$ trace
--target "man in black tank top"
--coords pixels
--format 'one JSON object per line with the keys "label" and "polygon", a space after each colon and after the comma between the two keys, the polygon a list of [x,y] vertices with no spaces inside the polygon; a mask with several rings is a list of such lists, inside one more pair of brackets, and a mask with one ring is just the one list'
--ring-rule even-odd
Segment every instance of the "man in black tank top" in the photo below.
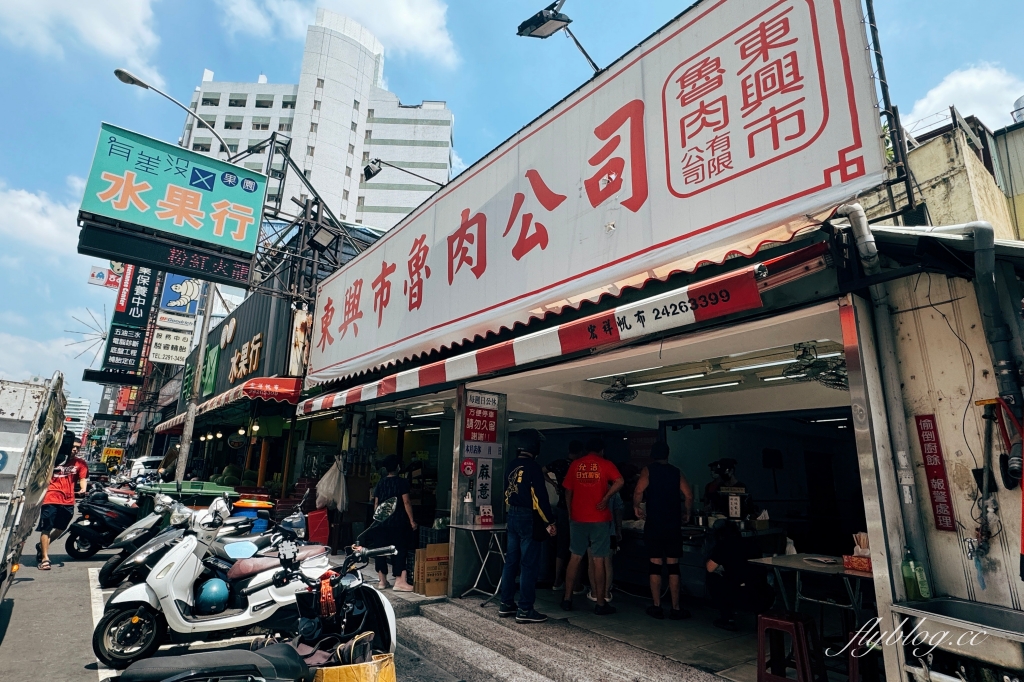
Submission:
{"label": "man in black tank top", "polygon": [[[680,607],[680,582],[679,559],[682,553],[682,539],[681,526],[688,521],[693,505],[693,495],[689,484],[678,468],[668,464],[669,449],[666,443],[659,441],[652,446],[651,456],[654,461],[642,470],[633,498],[634,510],[638,518],[646,518],[644,530],[644,544],[647,549],[650,563],[650,587],[654,604],[647,609],[647,614],[660,620],[665,617],[660,603],[663,563],[667,565],[671,598],[670,619],[677,620],[689,618],[690,612]],[[646,492],[646,512],[640,507]]]}

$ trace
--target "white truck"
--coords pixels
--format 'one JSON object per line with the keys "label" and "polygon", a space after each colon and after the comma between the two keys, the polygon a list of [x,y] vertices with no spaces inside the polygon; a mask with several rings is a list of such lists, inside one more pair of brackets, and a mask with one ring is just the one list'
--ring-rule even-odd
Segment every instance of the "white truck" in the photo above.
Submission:
{"label": "white truck", "polygon": [[66,399],[63,392],[63,375],[57,371],[52,378],[41,384],[0,380],[0,603],[4,598],[18,570],[22,550],[38,519],[40,508],[50,480],[55,457],[63,436]]}

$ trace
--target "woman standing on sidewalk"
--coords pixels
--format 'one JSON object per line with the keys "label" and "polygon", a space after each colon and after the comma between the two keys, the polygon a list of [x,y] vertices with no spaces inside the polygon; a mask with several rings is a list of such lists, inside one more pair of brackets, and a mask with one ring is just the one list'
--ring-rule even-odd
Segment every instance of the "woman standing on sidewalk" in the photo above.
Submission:
{"label": "woman standing on sidewalk", "polygon": [[[394,590],[398,591],[411,592],[415,587],[407,581],[407,554],[411,543],[411,534],[417,530],[418,525],[414,519],[410,496],[410,482],[405,478],[398,476],[401,466],[401,459],[396,455],[388,455],[383,464],[388,474],[379,481],[374,491],[374,510],[383,502],[392,498],[398,498],[398,506],[390,517],[381,524],[374,538],[379,546],[394,545],[398,553],[392,557],[392,574],[395,578]],[[379,579],[379,589],[386,589],[389,585],[387,578],[387,557],[376,557],[375,564]]]}

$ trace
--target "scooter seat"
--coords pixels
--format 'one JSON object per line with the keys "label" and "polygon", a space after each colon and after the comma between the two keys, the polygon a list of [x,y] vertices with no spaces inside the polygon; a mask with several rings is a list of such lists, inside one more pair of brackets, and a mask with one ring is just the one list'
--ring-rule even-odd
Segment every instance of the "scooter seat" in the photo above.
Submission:
{"label": "scooter seat", "polygon": [[245,677],[249,676],[262,678],[270,682],[302,680],[306,682],[312,682],[314,674],[294,649],[286,644],[275,644],[255,652],[239,650],[228,650],[152,658],[139,661],[128,667],[119,678],[124,682],[158,682],[191,671],[201,672],[205,678]]}
{"label": "scooter seat", "polygon": [[214,555],[224,559],[233,560],[225,551],[225,547],[230,544],[245,542],[250,542],[256,545],[259,551],[269,547],[273,540],[273,536],[269,534],[260,534],[262,535],[240,536],[228,536],[218,537],[211,547]]}
{"label": "scooter seat", "polygon": [[[280,566],[280,560],[276,553],[269,555],[238,560],[232,566],[227,575],[229,581],[239,580]],[[297,558],[300,562],[327,551],[326,547],[319,545],[307,545],[298,547]]]}

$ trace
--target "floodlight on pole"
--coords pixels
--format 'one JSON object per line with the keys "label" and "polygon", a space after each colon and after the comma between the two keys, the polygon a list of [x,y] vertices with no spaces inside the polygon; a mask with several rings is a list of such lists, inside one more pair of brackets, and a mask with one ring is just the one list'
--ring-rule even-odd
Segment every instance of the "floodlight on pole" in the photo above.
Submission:
{"label": "floodlight on pole", "polygon": [[363,172],[364,181],[368,181],[382,172],[384,166],[398,170],[422,180],[435,184],[442,188],[445,184],[410,171],[406,169],[390,163],[382,161],[378,157],[369,161],[369,163],[364,167]]}
{"label": "floodlight on pole", "polygon": [[176,105],[197,121],[200,128],[206,128],[218,140],[224,153],[230,156],[230,149],[227,143],[223,139],[211,126],[188,107],[168,94],[145,82],[141,79],[126,70],[118,68],[114,70],[114,75],[123,83],[140,87],[144,89],[151,90],[167,99]]}
{"label": "floodlight on pole", "polygon": [[601,70],[567,26],[573,21],[566,15],[560,12],[565,0],[558,0],[520,24],[517,30],[518,35],[524,37],[547,38],[560,31],[564,31],[568,35],[596,73]]}

